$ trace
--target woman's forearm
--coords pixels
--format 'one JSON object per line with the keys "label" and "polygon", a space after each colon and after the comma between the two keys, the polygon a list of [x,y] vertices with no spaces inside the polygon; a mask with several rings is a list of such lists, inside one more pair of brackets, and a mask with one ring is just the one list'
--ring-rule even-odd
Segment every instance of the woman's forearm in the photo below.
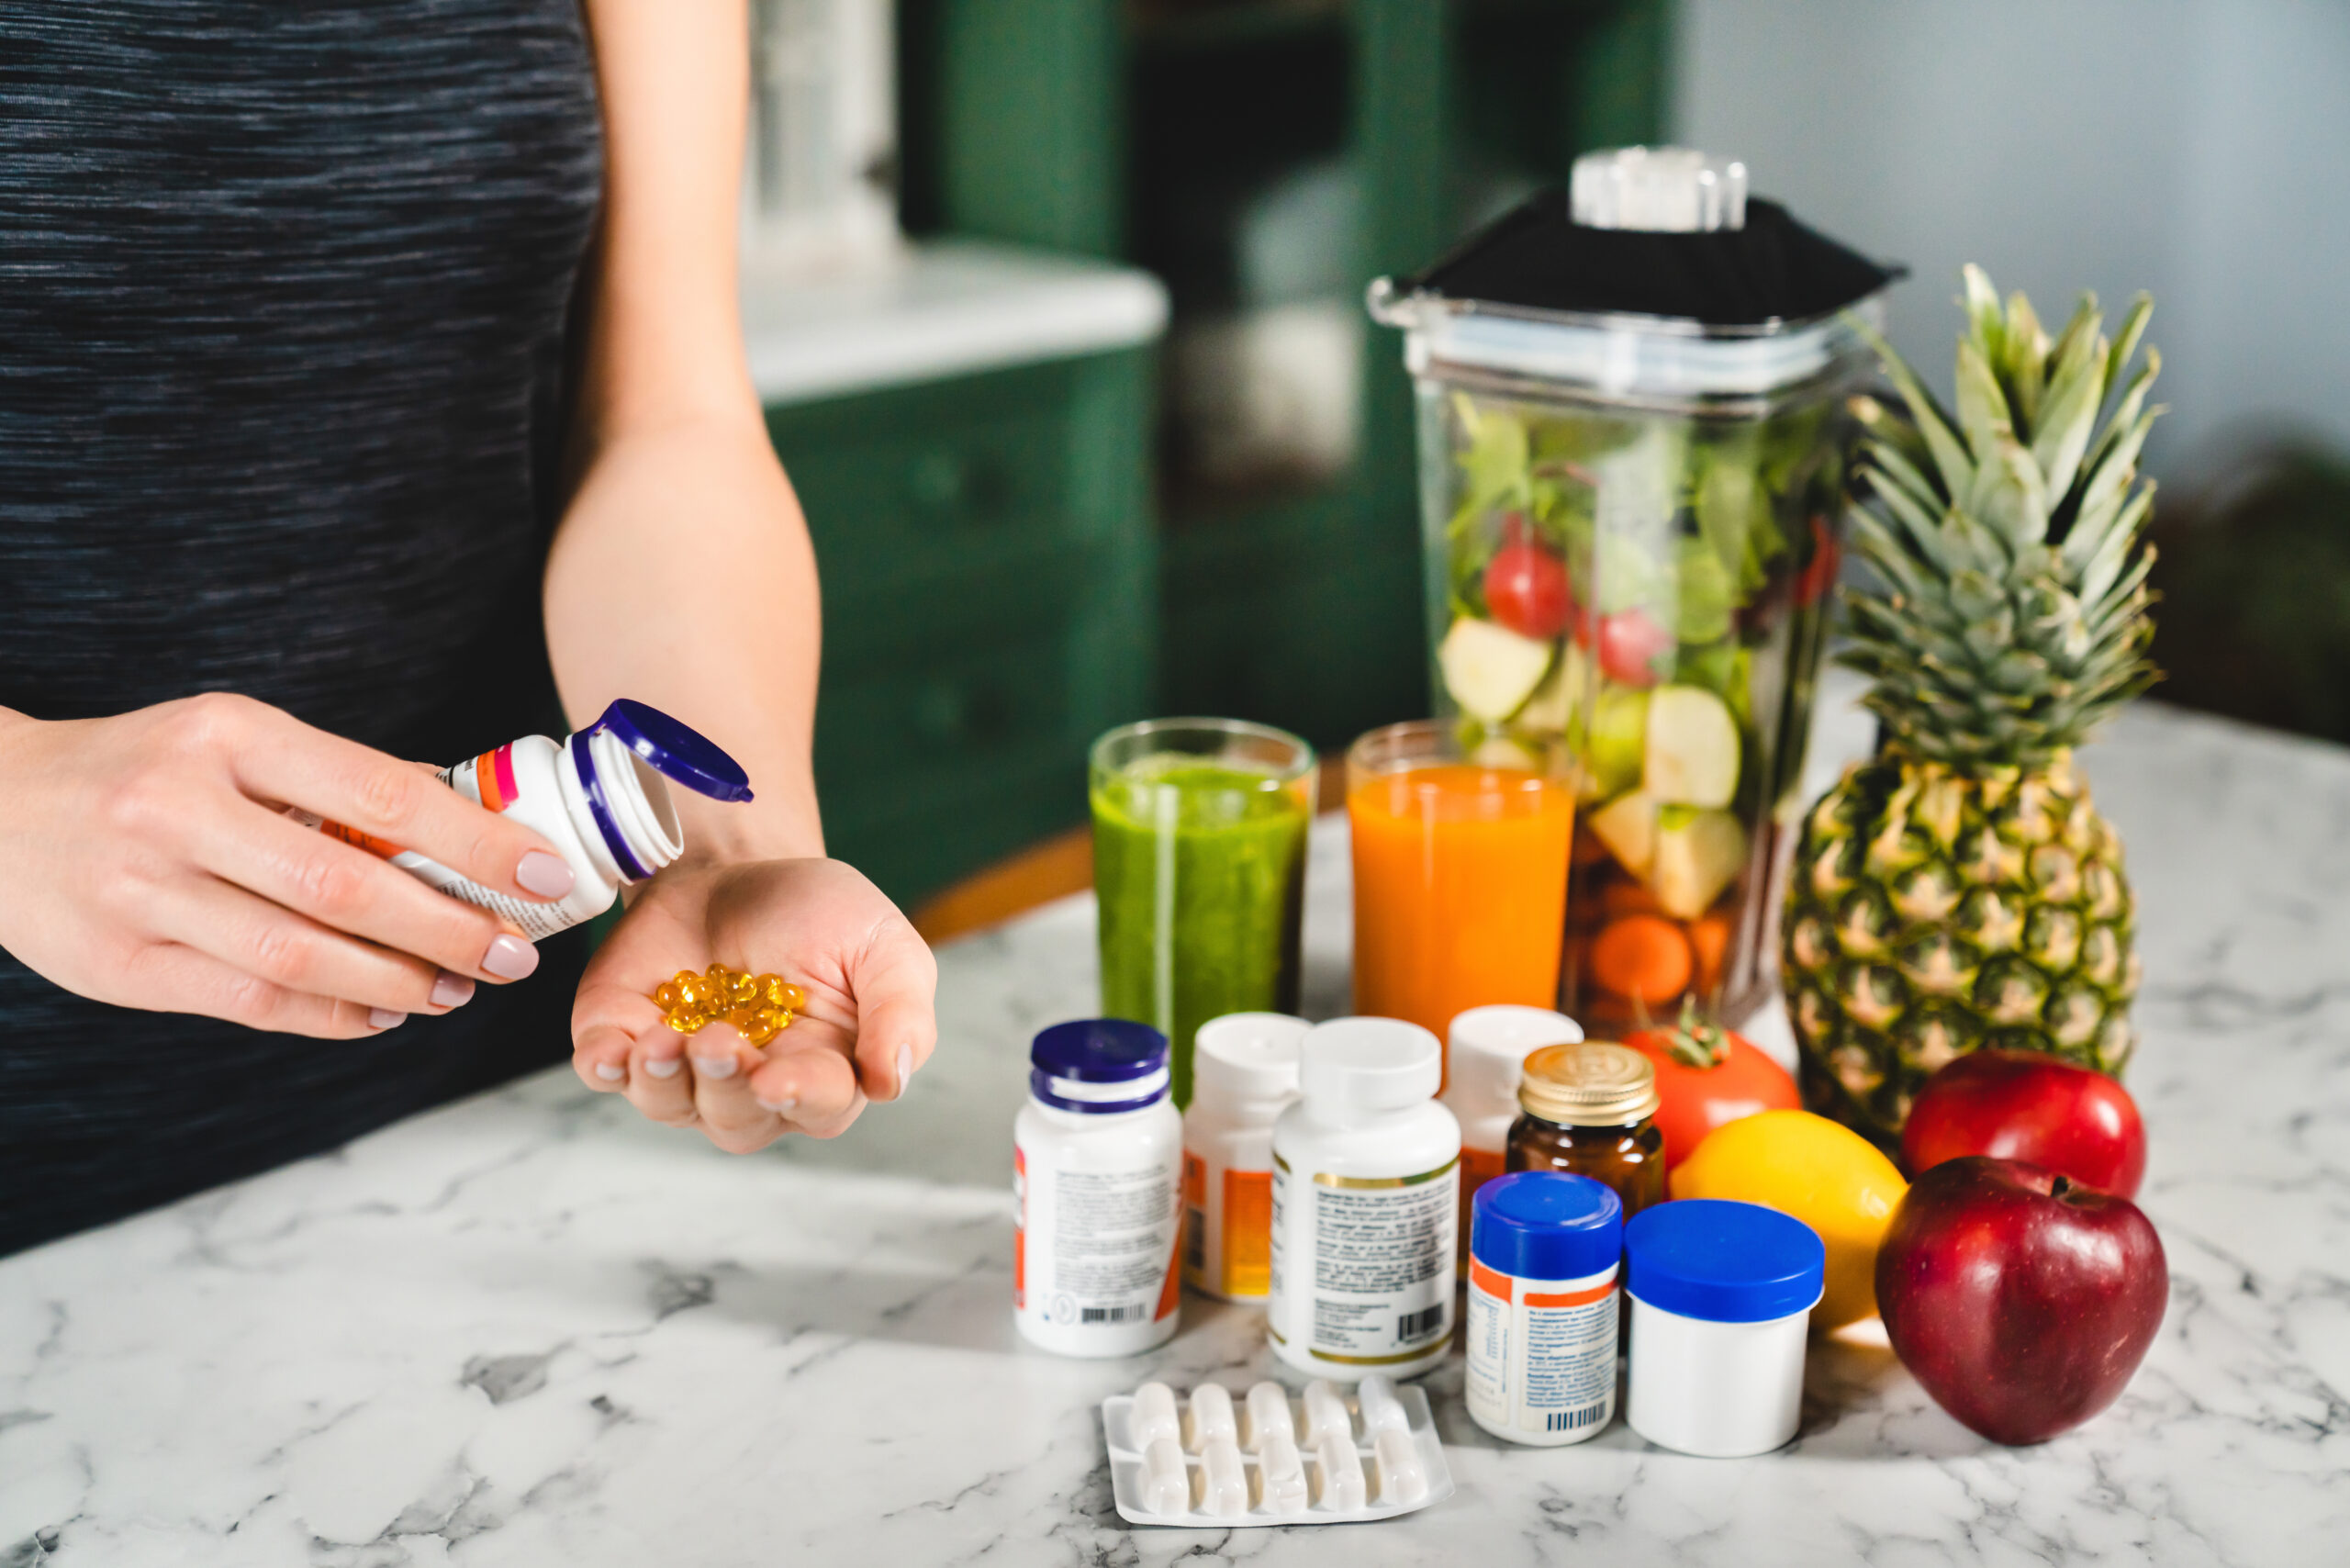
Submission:
{"label": "woman's forearm", "polygon": [[713,411],[618,433],[594,449],[550,555],[543,589],[548,644],[559,691],[573,723],[589,722],[615,697],[629,696],[667,711],[711,736],[745,766],[757,796],[751,805],[723,805],[674,790],[686,823],[689,862],[822,855],[822,839],[809,758],[821,638],[815,564],[799,506],[755,416]]}

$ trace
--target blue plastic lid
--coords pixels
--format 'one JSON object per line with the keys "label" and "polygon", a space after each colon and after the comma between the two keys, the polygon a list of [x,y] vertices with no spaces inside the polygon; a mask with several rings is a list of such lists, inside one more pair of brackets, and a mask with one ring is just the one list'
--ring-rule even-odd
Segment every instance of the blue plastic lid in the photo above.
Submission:
{"label": "blue plastic lid", "polygon": [[1166,1036],[1151,1025],[1123,1019],[1089,1019],[1058,1024],[1037,1033],[1032,1046],[1032,1092],[1044,1103],[1080,1113],[1104,1114],[1140,1109],[1166,1096],[1169,1089],[1169,1047]]}
{"label": "blue plastic lid", "polygon": [[1583,1279],[1617,1266],[1621,1254],[1623,1227],[1619,1197],[1609,1186],[1587,1177],[1558,1171],[1521,1171],[1487,1182],[1477,1190],[1472,1203],[1472,1257],[1492,1270],[1516,1277],[1554,1282]]}
{"label": "blue plastic lid", "polygon": [[1809,1310],[1821,1298],[1826,1251],[1813,1228],[1785,1214],[1751,1203],[1687,1198],[1647,1208],[1625,1226],[1626,1290],[1649,1305],[1688,1317],[1715,1322],[1768,1322]]}
{"label": "blue plastic lid", "polygon": [[725,802],[748,802],[754,798],[745,769],[709,738],[661,711],[628,699],[614,700],[588,732],[607,731],[665,778],[697,793]]}

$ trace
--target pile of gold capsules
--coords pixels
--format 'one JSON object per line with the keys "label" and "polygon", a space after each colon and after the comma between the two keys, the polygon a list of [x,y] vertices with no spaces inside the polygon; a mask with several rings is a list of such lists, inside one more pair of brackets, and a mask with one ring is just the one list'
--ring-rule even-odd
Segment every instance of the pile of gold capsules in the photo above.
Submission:
{"label": "pile of gold capsules", "polygon": [[764,1046],[790,1025],[797,1012],[804,1007],[808,997],[804,990],[774,974],[755,975],[712,962],[705,974],[685,969],[655,990],[651,998],[664,1010],[669,1028],[690,1036],[713,1022],[725,1021],[754,1047]]}

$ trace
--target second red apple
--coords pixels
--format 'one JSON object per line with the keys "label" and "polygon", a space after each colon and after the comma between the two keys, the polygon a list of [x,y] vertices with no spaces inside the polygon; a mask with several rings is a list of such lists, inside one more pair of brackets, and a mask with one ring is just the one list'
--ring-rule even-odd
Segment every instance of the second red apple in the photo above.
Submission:
{"label": "second red apple", "polygon": [[2131,1096],[2116,1081],[2103,1074],[2031,1050],[1981,1049],[1950,1062],[1930,1079],[1910,1110],[1902,1137],[1903,1159],[1913,1178],[1952,1159],[1978,1155],[2032,1162],[2101,1192],[2134,1198],[2147,1162],[2143,1122]]}

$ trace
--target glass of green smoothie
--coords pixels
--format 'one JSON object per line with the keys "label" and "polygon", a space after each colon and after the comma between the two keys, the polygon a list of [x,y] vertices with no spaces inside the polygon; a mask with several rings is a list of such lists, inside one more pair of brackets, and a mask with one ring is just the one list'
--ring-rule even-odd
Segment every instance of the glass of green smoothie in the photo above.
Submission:
{"label": "glass of green smoothie", "polygon": [[1101,736],[1091,750],[1090,775],[1103,1014],[1149,1023],[1170,1040],[1174,1100],[1181,1107],[1190,1100],[1194,1032],[1203,1022],[1236,1011],[1296,1011],[1306,831],[1313,809],[1315,754],[1306,741],[1276,729],[1233,719],[1168,719],[1121,726]]}

